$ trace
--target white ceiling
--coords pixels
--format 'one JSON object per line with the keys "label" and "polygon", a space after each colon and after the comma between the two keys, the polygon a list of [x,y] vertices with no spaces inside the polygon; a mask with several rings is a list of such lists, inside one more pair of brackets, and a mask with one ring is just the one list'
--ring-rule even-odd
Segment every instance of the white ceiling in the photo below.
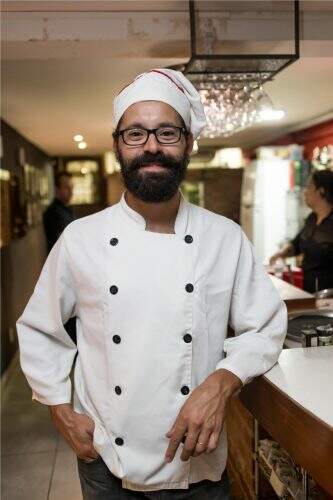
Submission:
{"label": "white ceiling", "polygon": [[[2,90],[2,117],[20,132],[51,155],[64,155],[79,154],[72,138],[75,133],[83,133],[89,148],[80,154],[98,154],[110,149],[112,145],[112,104],[115,94],[137,74],[153,67],[163,67],[186,61],[189,56],[186,20],[187,16],[187,2],[180,1],[160,2],[145,1],[129,2],[87,2],[79,0],[70,2],[55,1],[51,2],[10,1],[2,4],[8,12],[4,17],[3,33]],[[286,110],[286,118],[277,125],[269,124],[245,130],[227,139],[203,140],[201,144],[207,146],[235,145],[250,147],[265,142],[290,131],[333,117],[333,40],[322,33],[327,33],[326,21],[333,6],[333,2],[309,2],[302,2],[303,10],[310,11],[316,6],[316,13],[306,12],[302,16],[315,16],[317,32],[304,37],[301,46],[301,58],[276,76],[273,82],[267,83],[265,87],[277,108]],[[306,31],[311,32],[311,17],[307,17]],[[117,25],[107,37],[109,27],[116,21]],[[211,9],[216,8],[216,2],[205,2]],[[153,24],[158,26],[156,33],[148,30]],[[239,6],[248,2],[231,2]],[[164,31],[164,19],[169,31]],[[267,5],[273,2],[259,2]],[[96,14],[88,13],[93,9]],[[122,28],[122,19],[126,30]],[[116,27],[119,31],[115,37]],[[95,35],[103,32],[103,36]],[[106,18],[110,24],[105,24]]]}

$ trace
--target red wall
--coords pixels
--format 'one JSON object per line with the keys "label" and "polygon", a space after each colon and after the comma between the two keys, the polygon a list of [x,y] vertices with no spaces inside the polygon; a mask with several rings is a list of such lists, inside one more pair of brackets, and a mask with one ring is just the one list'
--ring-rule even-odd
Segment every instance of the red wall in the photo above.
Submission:
{"label": "red wall", "polygon": [[318,125],[291,133],[281,137],[271,142],[269,145],[282,145],[295,144],[304,145],[304,158],[311,160],[312,158],[312,153],[315,147],[322,147],[329,144],[333,144],[333,120],[329,120]]}

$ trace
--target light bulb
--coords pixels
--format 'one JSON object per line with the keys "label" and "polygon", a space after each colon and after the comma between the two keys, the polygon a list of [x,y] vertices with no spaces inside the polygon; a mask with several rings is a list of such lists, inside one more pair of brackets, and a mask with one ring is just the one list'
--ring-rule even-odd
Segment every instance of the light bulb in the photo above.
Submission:
{"label": "light bulb", "polygon": [[278,110],[267,108],[266,109],[262,109],[260,112],[260,117],[262,121],[276,121],[281,119],[284,117],[285,113],[283,110]]}

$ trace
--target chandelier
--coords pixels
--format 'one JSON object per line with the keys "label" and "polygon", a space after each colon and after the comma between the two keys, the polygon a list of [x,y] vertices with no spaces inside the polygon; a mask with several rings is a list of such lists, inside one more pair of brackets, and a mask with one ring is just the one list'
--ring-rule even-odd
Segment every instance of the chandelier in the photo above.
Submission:
{"label": "chandelier", "polygon": [[[212,138],[220,136],[227,136],[270,117],[274,119],[284,113],[275,110],[272,102],[263,87],[264,83],[272,80],[276,74],[299,58],[299,2],[274,2],[282,7],[286,16],[286,4],[291,4],[292,35],[293,53],[273,53],[272,44],[266,53],[244,53],[232,54],[223,52],[219,53],[223,44],[218,38],[218,24],[214,18],[205,16],[197,21],[199,14],[195,9],[195,0],[189,0],[191,43],[191,57],[188,63],[174,68],[182,71],[190,79],[201,95],[207,119],[207,125],[201,135]],[[198,23],[200,30],[196,29]],[[219,6],[224,4],[220,1]],[[257,2],[248,2],[254,4]]]}
{"label": "chandelier", "polygon": [[235,132],[259,122],[263,121],[263,113],[267,110],[273,108],[273,104],[264,90],[260,82],[234,82],[231,86],[231,83],[227,81],[200,84],[198,89],[204,106],[207,122],[207,124],[201,135],[204,137],[212,138],[222,136],[229,136]]}

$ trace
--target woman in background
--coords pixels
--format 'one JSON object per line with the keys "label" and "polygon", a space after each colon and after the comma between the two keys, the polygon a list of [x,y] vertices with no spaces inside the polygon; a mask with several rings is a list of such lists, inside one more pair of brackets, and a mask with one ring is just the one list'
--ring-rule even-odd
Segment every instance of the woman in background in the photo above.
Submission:
{"label": "woman in background", "polygon": [[307,218],[304,226],[297,236],[289,243],[278,252],[271,257],[270,264],[273,265],[277,259],[289,257],[303,254],[303,259],[302,266],[304,274],[304,290],[313,293],[317,291],[329,288],[333,288],[333,171],[329,170],[319,170],[312,173],[309,178],[305,191],[305,198],[306,204],[313,210]]}

